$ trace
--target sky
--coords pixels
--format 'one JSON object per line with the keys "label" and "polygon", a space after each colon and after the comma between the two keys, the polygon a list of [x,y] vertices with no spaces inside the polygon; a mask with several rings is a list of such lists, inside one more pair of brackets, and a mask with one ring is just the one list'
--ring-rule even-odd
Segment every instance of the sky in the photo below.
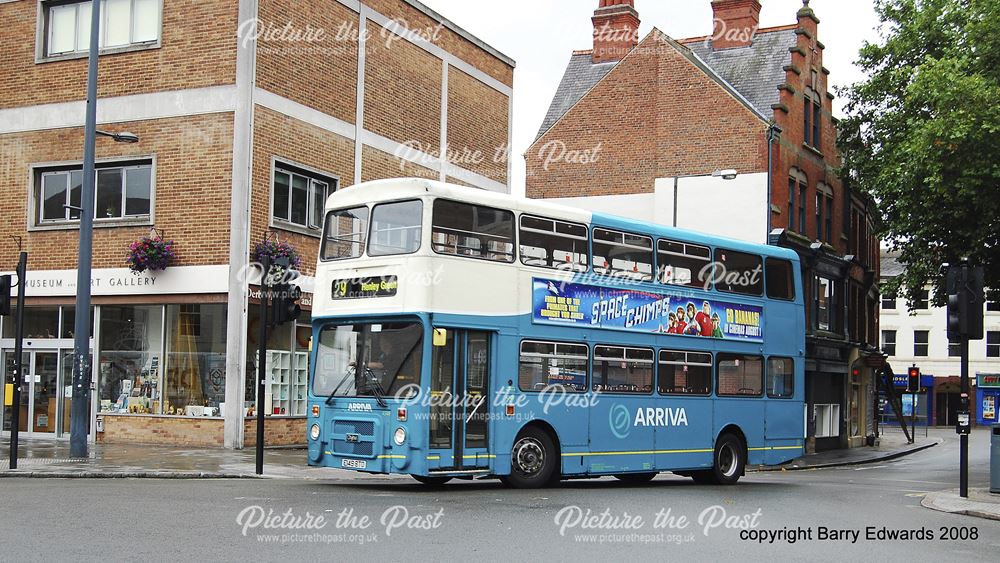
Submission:
{"label": "sky", "polygon": [[[592,14],[600,3],[596,0],[421,0],[426,5],[516,61],[514,81],[513,158],[512,194],[523,195],[525,179],[524,153],[535,136],[558,86],[572,51],[592,48]],[[824,65],[831,71],[830,80],[834,86],[849,85],[865,77],[853,64],[864,41],[876,42],[878,20],[870,0],[811,0],[810,4],[820,20],[819,39],[825,44]],[[675,39],[708,35],[712,33],[712,12],[709,0],[636,0],[635,4],[641,20],[640,36],[644,37],[654,26]],[[761,28],[796,23],[795,15],[803,0],[762,0]],[[834,100],[834,115],[843,115],[841,99]]]}

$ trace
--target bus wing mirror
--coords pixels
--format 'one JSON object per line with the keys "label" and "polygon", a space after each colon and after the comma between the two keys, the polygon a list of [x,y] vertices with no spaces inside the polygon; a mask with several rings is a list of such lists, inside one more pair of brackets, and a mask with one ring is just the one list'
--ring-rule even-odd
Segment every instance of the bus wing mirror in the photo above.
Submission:
{"label": "bus wing mirror", "polygon": [[433,330],[433,346],[438,347],[443,347],[447,345],[447,329],[437,329],[437,328]]}

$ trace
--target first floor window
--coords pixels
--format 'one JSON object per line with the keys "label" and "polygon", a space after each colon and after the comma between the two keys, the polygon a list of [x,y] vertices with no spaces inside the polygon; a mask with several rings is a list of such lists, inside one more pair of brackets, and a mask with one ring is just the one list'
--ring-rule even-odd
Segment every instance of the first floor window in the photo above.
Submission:
{"label": "first floor window", "polygon": [[[99,45],[101,49],[155,43],[160,37],[160,0],[101,0],[101,30]],[[89,49],[91,27],[91,0],[82,2],[50,2],[46,8],[46,56],[85,52]]]}
{"label": "first floor window", "polygon": [[[96,186],[94,215],[96,220],[146,218],[151,214],[153,173],[151,163],[124,165],[103,165],[96,170]],[[38,223],[47,223],[79,220],[82,195],[83,174],[81,169],[63,169],[41,172],[39,177],[38,200]]]}
{"label": "first floor window", "polygon": [[273,180],[273,205],[272,216],[275,221],[312,230],[321,230],[326,199],[336,188],[336,179],[308,173],[288,167],[276,167]]}
{"label": "first floor window", "polygon": [[891,357],[896,355],[896,330],[884,330],[882,333],[882,349],[885,354]]}
{"label": "first floor window", "polygon": [[924,357],[928,356],[929,338],[929,331],[925,330],[916,330],[914,333],[914,357]]}
{"label": "first floor window", "polygon": [[915,301],[914,306],[915,310],[929,310],[929,290],[925,289],[919,292]]}
{"label": "first floor window", "polygon": [[1000,331],[991,331],[987,333],[987,357],[994,358],[1000,357]]}

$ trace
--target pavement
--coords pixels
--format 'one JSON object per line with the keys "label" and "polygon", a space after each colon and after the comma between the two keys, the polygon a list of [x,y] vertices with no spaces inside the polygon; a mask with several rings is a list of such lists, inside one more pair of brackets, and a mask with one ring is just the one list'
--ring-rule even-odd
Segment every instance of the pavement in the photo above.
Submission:
{"label": "pavement", "polygon": [[[406,476],[371,475],[328,468],[316,468],[307,466],[305,449],[293,448],[265,449],[264,474],[256,475],[255,450],[193,449],[146,445],[112,444],[90,444],[87,459],[74,459],[69,456],[69,441],[34,438],[20,441],[17,469],[9,469],[9,439],[4,437],[0,450],[0,478],[123,479],[151,478],[156,479],[290,479],[318,481],[410,481]],[[780,466],[752,466],[747,469],[752,473],[811,470],[875,464],[900,458],[937,446],[945,440],[939,436],[918,436],[914,444],[908,444],[901,433],[887,432],[881,436],[875,446],[822,452],[800,457]],[[923,507],[947,513],[1000,520],[1000,494],[990,494],[988,489],[972,488],[968,499],[960,497],[957,489],[927,493],[921,502]]]}

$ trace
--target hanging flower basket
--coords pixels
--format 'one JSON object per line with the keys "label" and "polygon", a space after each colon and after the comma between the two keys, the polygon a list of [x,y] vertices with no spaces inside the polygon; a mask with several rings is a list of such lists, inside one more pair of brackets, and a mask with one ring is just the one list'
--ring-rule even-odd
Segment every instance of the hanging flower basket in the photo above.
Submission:
{"label": "hanging flower basket", "polygon": [[265,257],[270,257],[271,263],[280,258],[288,258],[290,269],[294,270],[298,270],[301,265],[301,256],[297,250],[291,244],[285,241],[266,240],[255,245],[251,257],[254,262],[262,264]]}
{"label": "hanging flower basket", "polygon": [[147,271],[161,271],[166,269],[172,262],[176,256],[173,248],[175,243],[171,240],[166,240],[158,234],[141,238],[130,245],[128,254],[126,258],[130,270],[137,275]]}

